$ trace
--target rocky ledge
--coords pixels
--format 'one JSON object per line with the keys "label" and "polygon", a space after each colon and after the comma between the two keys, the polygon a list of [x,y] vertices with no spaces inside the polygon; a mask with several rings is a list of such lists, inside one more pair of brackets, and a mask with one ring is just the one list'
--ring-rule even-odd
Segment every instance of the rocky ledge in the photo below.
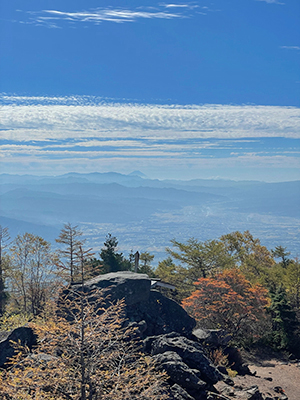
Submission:
{"label": "rocky ledge", "polygon": [[[205,349],[209,346],[215,347],[228,345],[228,337],[218,331],[194,330],[196,323],[179,304],[155,290],[151,290],[151,279],[146,275],[129,272],[118,272],[98,276],[84,283],[84,292],[88,295],[97,288],[102,290],[104,297],[109,299],[109,302],[124,299],[127,324],[132,324],[136,326],[144,346],[144,352],[152,356],[157,364],[157,368],[166,372],[168,376],[169,392],[170,400],[223,400],[231,398],[238,392],[234,388],[234,382],[225,374],[226,370],[214,365],[207,357]],[[6,360],[13,355],[14,351],[10,341],[20,341],[30,347],[34,345],[36,339],[29,327],[23,327],[15,330],[0,340],[0,367],[3,367]],[[251,400],[262,400],[263,398],[258,388],[250,388],[246,390],[239,390],[238,394],[244,399]],[[73,285],[62,293],[70,298],[78,291],[82,290],[82,285]],[[213,385],[220,381],[224,381],[230,389],[222,393],[218,392]],[[249,373],[247,368],[239,359],[236,365],[241,367],[241,373]]]}

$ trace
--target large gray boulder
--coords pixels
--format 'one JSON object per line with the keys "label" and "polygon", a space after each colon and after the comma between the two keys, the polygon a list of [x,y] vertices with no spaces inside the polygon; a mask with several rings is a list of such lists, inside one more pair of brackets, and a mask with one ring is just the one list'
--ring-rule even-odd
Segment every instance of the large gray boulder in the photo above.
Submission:
{"label": "large gray boulder", "polygon": [[187,314],[187,312],[177,303],[161,294],[160,292],[154,290],[149,292],[149,297],[147,301],[143,301],[138,304],[132,305],[127,307],[127,316],[129,320],[136,321],[144,320],[147,324],[147,328],[145,331],[144,337],[164,334],[174,332],[180,333],[182,335],[190,335],[196,324],[195,320]]}
{"label": "large gray boulder", "polygon": [[176,384],[174,384],[170,389],[172,397],[172,400],[194,400],[194,397],[190,396],[180,385]]}
{"label": "large gray boulder", "polygon": [[[205,355],[199,339],[192,333],[196,325],[195,320],[176,302],[166,297],[156,290],[151,290],[151,279],[146,275],[129,272],[117,272],[96,277],[84,283],[71,286],[63,292],[63,295],[75,300],[79,292],[83,290],[90,299],[101,304],[100,313],[102,307],[108,306],[112,302],[123,299],[125,306],[124,312],[125,324],[134,327],[137,338],[143,339],[145,353],[149,354],[156,360],[157,368],[163,370],[167,373],[169,386],[166,390],[172,400],[205,400],[212,385],[225,378]],[[100,289],[101,300],[95,290]]]}
{"label": "large gray boulder", "polygon": [[36,343],[36,336],[33,331],[30,327],[20,327],[6,333],[2,332],[1,336],[0,347],[0,368],[4,368],[6,363],[18,352],[13,345],[13,343],[18,343],[22,346],[27,346],[30,350]]}
{"label": "large gray boulder", "polygon": [[192,333],[193,337],[198,341],[203,344],[215,347],[228,346],[229,343],[232,339],[232,335],[225,331],[226,330],[218,329],[212,329],[196,328]]}
{"label": "large gray boulder", "polygon": [[[127,306],[132,305],[148,300],[151,286],[151,281],[146,274],[140,274],[127,271],[120,271],[118,272],[100,275],[89,280],[84,283],[84,290],[88,292],[94,289],[103,289],[103,293],[109,297],[110,301],[119,300],[124,299]],[[81,284],[77,285],[72,285],[72,290],[81,290]]]}
{"label": "large gray boulder", "polygon": [[73,285],[65,290],[62,295],[67,297],[71,300],[75,298],[75,294],[83,289],[86,294],[93,296],[94,289],[99,289],[108,306],[111,302],[124,299],[126,316],[128,322],[145,323],[145,329],[143,329],[143,337],[163,334],[173,332],[177,332],[183,335],[190,335],[197,324],[178,303],[164,296],[159,292],[155,290],[151,290],[151,279],[146,275],[125,271],[121,272],[111,273],[98,276],[85,282],[83,288],[81,284]]}
{"label": "large gray boulder", "polygon": [[200,371],[191,369],[186,365],[178,354],[174,352],[169,351],[161,354],[154,355],[153,357],[156,362],[159,366],[159,368],[163,370],[167,373],[169,377],[174,383],[179,385],[183,388],[190,390],[201,390],[206,387],[206,383],[200,379],[201,373]]}
{"label": "large gray boulder", "polygon": [[167,352],[173,352],[177,353],[185,364],[192,369],[197,370],[200,372],[202,380],[209,384],[215,384],[219,381],[224,379],[224,377],[205,355],[202,348],[199,344],[175,333],[165,335],[161,335],[155,338],[150,338],[145,340],[145,349],[149,351],[149,346],[152,355],[161,354]]}

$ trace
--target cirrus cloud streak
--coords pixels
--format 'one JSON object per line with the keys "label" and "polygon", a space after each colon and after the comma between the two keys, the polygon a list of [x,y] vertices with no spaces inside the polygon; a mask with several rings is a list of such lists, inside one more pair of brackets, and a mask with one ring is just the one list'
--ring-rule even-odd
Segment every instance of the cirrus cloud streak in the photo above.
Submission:
{"label": "cirrus cloud streak", "polygon": [[161,4],[155,7],[139,7],[135,9],[125,8],[126,7],[118,8],[108,7],[104,8],[98,7],[98,8],[79,11],[66,11],[51,9],[47,9],[39,11],[27,11],[27,14],[30,15],[29,21],[23,20],[19,22],[26,23],[30,23],[47,26],[51,28],[60,27],[61,22],[66,22],[70,24],[79,23],[91,23],[97,25],[104,22],[122,23],[131,22],[135,22],[141,20],[162,19],[167,20],[183,18],[187,18],[192,15],[189,13],[200,6],[192,4],[186,3],[188,4]]}

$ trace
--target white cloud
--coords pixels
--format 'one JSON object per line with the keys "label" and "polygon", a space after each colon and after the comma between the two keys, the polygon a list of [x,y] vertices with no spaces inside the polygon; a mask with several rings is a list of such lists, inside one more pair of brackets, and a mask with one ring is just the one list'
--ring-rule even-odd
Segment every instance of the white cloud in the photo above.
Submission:
{"label": "white cloud", "polygon": [[161,3],[160,5],[166,8],[185,8],[192,9],[200,7],[198,5],[188,4],[176,4],[172,3],[168,4],[164,3]]}
{"label": "white cloud", "polygon": [[104,103],[96,105],[61,105],[54,102],[48,101],[49,105],[42,105],[24,104],[24,99],[19,106],[16,98],[11,100],[12,104],[3,105],[0,109],[1,116],[0,129],[4,129],[2,136],[9,140],[34,140],[41,141],[51,139],[84,138],[129,138],[158,138],[162,137],[166,139],[211,138],[245,138],[276,137],[300,138],[300,109],[295,107],[210,105],[196,106],[124,104],[114,103]]}
{"label": "white cloud", "polygon": [[[53,10],[29,11],[30,19],[27,23],[34,23],[40,25],[44,25],[52,27],[58,27],[58,25],[61,21],[65,21],[69,23],[75,23],[77,22],[98,24],[104,22],[124,23],[125,22],[134,22],[140,19],[175,19],[188,17],[185,11],[191,10],[198,6],[187,5],[164,4],[166,5],[160,5],[160,8],[154,9],[144,8],[140,7],[136,9],[120,8],[101,8],[79,11],[72,11],[68,12],[59,10]],[[179,9],[173,12],[167,11],[169,9],[173,9],[177,8]]]}
{"label": "white cloud", "polygon": [[110,156],[143,157],[195,157],[201,157],[201,150],[213,149],[217,148],[218,150],[223,149],[218,142],[214,143],[169,143],[162,140],[156,143],[146,140],[142,142],[134,140],[107,140],[103,141],[90,141],[84,142],[79,140],[74,143],[70,141],[63,144],[51,144],[51,142],[44,144],[34,145],[21,142],[17,144],[6,144],[0,145],[1,157],[10,157],[13,155],[28,155],[40,157],[48,156],[61,158],[78,157],[86,157],[87,153],[90,158]]}
{"label": "white cloud", "polygon": [[64,12],[53,10],[45,10],[42,12],[51,16],[47,17],[39,17],[40,20],[47,19],[65,19],[71,21],[94,22],[108,21],[113,22],[132,22],[137,19],[142,18],[150,19],[151,18],[162,18],[166,19],[177,18],[181,16],[173,13],[159,12],[146,12],[127,10],[117,10],[107,9],[105,10],[100,10],[92,12]]}
{"label": "white cloud", "polygon": [[300,50],[300,46],[280,46],[280,48],[285,49],[294,50],[298,50],[299,51]]}
{"label": "white cloud", "polygon": [[141,169],[146,168],[158,170],[157,171],[162,179],[164,173],[164,169],[169,169],[187,174],[187,171],[193,172],[197,171],[201,174],[201,170],[212,169],[219,170],[221,174],[223,169],[230,168],[248,168],[260,170],[267,168],[271,168],[283,170],[288,170],[293,169],[298,170],[298,180],[299,176],[300,161],[299,157],[271,156],[265,156],[249,155],[226,158],[187,158],[176,155],[175,157],[169,156],[161,157],[160,153],[147,155],[143,154],[137,154],[131,157],[116,153],[108,157],[92,157],[88,154],[80,156],[75,154],[61,154],[61,157],[55,158],[40,157],[34,153],[31,157],[23,157],[19,155],[12,157],[6,157],[2,172],[8,171],[10,166],[14,166],[14,170],[19,167],[19,172],[29,173],[29,168],[37,173],[42,173],[50,166],[60,173],[63,171],[77,171],[86,172],[122,170],[134,170],[138,164]]}
{"label": "white cloud", "polygon": [[[48,158],[72,159],[81,158],[87,158],[91,159],[96,158],[101,158],[106,156],[113,157],[124,157],[129,158],[134,157],[138,157],[142,158],[147,157],[157,157],[161,158],[163,157],[167,157],[168,155],[164,148],[158,150],[155,148],[142,148],[138,149],[126,148],[119,149],[118,151],[107,151],[104,146],[103,151],[73,151],[65,149],[63,150],[43,150],[32,147],[16,146],[10,148],[5,150],[5,148],[1,146],[1,157],[10,157],[14,155],[24,156],[28,157],[29,155],[41,158],[45,157]],[[169,156],[176,157],[182,156],[182,151],[181,152],[177,145],[177,152],[172,152]]]}
{"label": "white cloud", "polygon": [[255,0],[257,1],[261,1],[265,2],[269,4],[274,4],[285,5],[285,3],[283,3],[277,0]]}
{"label": "white cloud", "polygon": [[[0,124],[2,143],[0,150],[2,172],[47,172],[56,167],[56,173],[67,171],[119,170],[124,172],[136,169],[155,170],[170,168],[186,170],[211,168],[257,168],[300,168],[298,140],[284,148],[280,148],[281,138],[300,139],[300,108],[292,107],[213,105],[158,105],[94,102],[92,98],[73,97],[69,98],[30,98],[14,96],[2,96],[2,105],[0,109]],[[262,138],[276,138],[280,140],[272,147],[264,147]]]}

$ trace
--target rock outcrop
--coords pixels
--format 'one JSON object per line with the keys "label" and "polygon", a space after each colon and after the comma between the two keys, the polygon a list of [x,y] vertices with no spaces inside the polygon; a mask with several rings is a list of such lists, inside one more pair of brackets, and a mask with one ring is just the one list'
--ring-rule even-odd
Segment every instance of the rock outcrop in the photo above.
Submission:
{"label": "rock outcrop", "polygon": [[213,385],[224,378],[222,374],[217,369],[209,360],[206,356],[200,344],[181,336],[177,333],[174,332],[166,335],[161,335],[157,337],[145,339],[145,350],[150,352],[152,356],[160,355],[160,357],[155,357],[159,360],[162,354],[171,353],[176,353],[185,364],[200,378],[200,377],[207,383]]}
{"label": "rock outcrop", "polygon": [[[230,385],[231,381],[229,377],[222,374],[223,370],[215,366],[207,357],[204,349],[209,345],[215,346],[226,345],[229,337],[221,331],[194,330],[196,323],[179,304],[155,290],[151,290],[151,279],[146,275],[129,272],[118,272],[99,276],[89,280],[83,285],[73,285],[63,291],[62,296],[66,296],[71,300],[76,298],[76,292],[84,290],[87,296],[95,300],[95,289],[100,289],[104,300],[100,307],[108,305],[115,301],[124,299],[125,306],[124,315],[127,325],[131,325],[137,328],[136,332],[144,345],[144,352],[154,358],[158,369],[165,371],[168,376],[168,391],[170,400],[202,400],[226,398],[226,394],[218,394],[214,386],[220,379]],[[35,344],[36,340],[30,328],[24,327],[15,330],[0,342],[0,368],[4,365],[5,361],[14,354],[14,349],[9,340],[17,341],[21,339],[21,343],[31,347]],[[250,395],[259,396],[256,391]],[[253,400],[260,397],[251,397]],[[45,361],[42,354],[41,360]]]}
{"label": "rock outcrop", "polygon": [[[176,332],[187,336],[191,335],[196,323],[194,319],[188,315],[184,309],[174,301],[164,296],[158,291],[151,290],[151,281],[147,275],[143,274],[134,273],[127,271],[122,271],[98,276],[85,282],[84,286],[84,290],[87,294],[95,289],[102,289],[103,296],[107,298],[109,303],[118,300],[124,299],[126,306],[126,318],[131,322],[144,323],[143,337],[158,335],[172,332]],[[82,290],[81,285],[72,285],[72,291]],[[67,289],[62,293],[72,299],[72,293]]]}
{"label": "rock outcrop", "polygon": [[1,332],[0,349],[0,368],[3,368],[5,363],[12,357],[16,354],[17,350],[14,348],[13,343],[18,343],[22,346],[27,346],[30,350],[36,343],[36,337],[31,328],[27,327],[20,327],[10,332]]}
{"label": "rock outcrop", "polygon": [[228,334],[229,333],[221,329],[207,329],[199,328],[194,330],[192,334],[193,334],[194,339],[195,339],[201,343],[202,343],[216,347],[223,346],[227,346],[232,338],[232,335]]}
{"label": "rock outcrop", "polygon": [[[149,299],[151,286],[151,281],[147,275],[143,274],[134,273],[127,271],[119,271],[121,272],[111,273],[100,275],[89,280],[84,283],[85,292],[88,292],[95,288],[103,289],[104,295],[108,297],[110,301],[120,300],[124,298],[127,306],[130,306],[141,302],[145,302]],[[81,284],[71,286],[73,290],[80,290]]]}
{"label": "rock outcrop", "polygon": [[[87,295],[97,289],[101,289],[103,296],[108,298],[109,302],[124,299],[127,324],[137,327],[144,344],[144,351],[155,359],[158,369],[165,371],[169,378],[170,399],[185,400],[206,399],[206,393],[217,382],[225,378],[206,356],[200,343],[193,333],[196,323],[178,303],[164,296],[159,292],[151,289],[151,281],[147,275],[125,272],[118,272],[99,276],[85,282],[83,289]],[[73,285],[69,295],[67,289],[63,294],[71,297],[74,292],[83,290],[81,285]]]}
{"label": "rock outcrop", "polygon": [[207,385],[205,381],[201,380],[201,372],[195,369],[191,369],[182,359],[176,352],[168,351],[163,353],[152,356],[162,370],[166,371],[171,381],[188,390],[197,390],[199,391],[205,389],[206,385]]}

